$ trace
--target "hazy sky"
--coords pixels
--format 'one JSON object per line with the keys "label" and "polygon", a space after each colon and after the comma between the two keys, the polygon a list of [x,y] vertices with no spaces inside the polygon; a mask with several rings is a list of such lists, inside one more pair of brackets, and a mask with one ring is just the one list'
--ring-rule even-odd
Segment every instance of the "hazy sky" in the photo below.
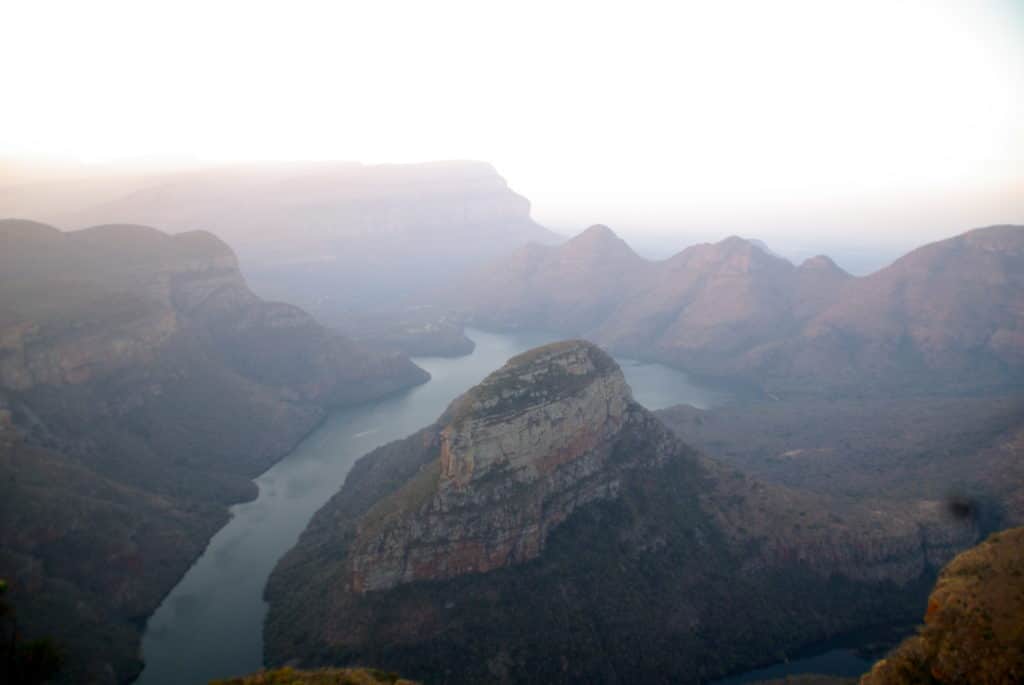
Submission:
{"label": "hazy sky", "polygon": [[536,219],[560,229],[602,221],[628,232],[686,231],[695,235],[734,232],[768,238],[861,233],[876,241],[920,241],[990,222],[1024,222],[1024,2],[1020,0],[931,0],[628,2],[441,2],[190,2],[9,0],[0,4],[0,156],[45,154],[97,161],[153,156],[211,160],[264,159],[346,159],[374,162],[467,158],[487,160],[534,203]]}

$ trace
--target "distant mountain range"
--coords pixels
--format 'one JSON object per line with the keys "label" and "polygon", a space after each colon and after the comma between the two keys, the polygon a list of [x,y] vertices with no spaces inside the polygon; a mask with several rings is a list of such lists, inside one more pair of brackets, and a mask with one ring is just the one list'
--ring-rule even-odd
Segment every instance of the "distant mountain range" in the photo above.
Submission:
{"label": "distant mountain range", "polygon": [[529,201],[511,190],[491,165],[479,162],[453,161],[418,164],[372,165],[339,162],[307,163],[254,163],[175,171],[66,177],[62,179],[0,184],[0,216],[29,217],[71,228],[110,223],[128,223],[158,226],[171,234],[199,229],[212,232],[232,246],[252,287],[259,295],[296,303],[331,324],[345,321],[348,312],[374,311],[447,283],[467,268],[532,241],[553,242],[561,238],[531,220]]}
{"label": "distant mountain range", "polygon": [[268,585],[269,612],[265,633],[268,664],[359,664],[393,669],[426,682],[703,682],[840,632],[916,615],[934,570],[978,536],[972,521],[957,522],[937,500],[854,501],[785,488],[755,480],[693,450],[634,400],[619,368],[608,355],[590,343],[566,340],[517,356],[453,403],[434,425],[368,454],[354,466],[341,491],[318,512],[294,549],[281,560]]}
{"label": "distant mountain range", "polygon": [[144,226],[108,225],[67,233],[37,222],[0,220],[0,577],[9,580],[24,635],[51,634],[71,652],[66,678],[78,682],[124,682],[138,672],[140,627],[227,518],[226,505],[256,496],[252,479],[289,451],[334,406],[368,400],[426,380],[429,376],[406,358],[372,352],[328,331],[300,308],[261,300],[247,288],[232,250],[208,232],[190,232],[172,236]]}
{"label": "distant mountain range", "polygon": [[845,273],[824,255],[795,266],[755,242],[734,237],[716,243],[691,246],[668,260],[653,262],[641,258],[608,228],[596,225],[561,245],[529,245],[475,271],[454,288],[444,301],[466,312],[471,322],[490,328],[537,328],[586,337],[623,354],[663,361],[696,373],[750,382],[769,392],[904,392],[925,387],[963,390],[1020,385],[1024,380],[1024,227],[1000,226],[979,229],[919,248],[874,274],[858,278]]}

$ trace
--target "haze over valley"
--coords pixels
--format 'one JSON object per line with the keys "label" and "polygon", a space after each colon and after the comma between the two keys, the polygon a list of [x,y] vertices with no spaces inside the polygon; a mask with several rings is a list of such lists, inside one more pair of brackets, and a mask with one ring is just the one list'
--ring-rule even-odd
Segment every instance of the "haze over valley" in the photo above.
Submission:
{"label": "haze over valley", "polygon": [[1021,545],[1024,505],[1024,16],[1016,2],[594,3],[131,3],[4,6],[0,62],[11,65],[0,112],[0,671],[3,682],[121,685],[443,683],[802,683],[806,685],[1012,685],[1024,681]]}

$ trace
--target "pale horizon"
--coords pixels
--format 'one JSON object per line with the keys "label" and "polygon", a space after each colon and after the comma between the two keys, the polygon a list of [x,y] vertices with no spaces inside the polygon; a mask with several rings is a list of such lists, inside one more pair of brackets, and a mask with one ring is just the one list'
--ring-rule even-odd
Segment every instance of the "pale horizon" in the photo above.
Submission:
{"label": "pale horizon", "polygon": [[146,5],[114,2],[9,6],[0,12],[7,30],[0,58],[19,67],[6,76],[5,98],[20,105],[0,111],[0,159],[60,160],[105,165],[189,166],[270,160],[350,160],[370,164],[472,159],[488,162],[531,204],[536,221],[566,235],[600,222],[640,245],[696,242],[736,234],[763,239],[787,252],[855,246],[900,250],[985,225],[1024,221],[1024,9],[1012,0],[833,4],[797,0],[781,3],[645,3],[626,12],[612,4],[509,5],[451,2],[438,5],[302,3],[296,8],[256,3]]}

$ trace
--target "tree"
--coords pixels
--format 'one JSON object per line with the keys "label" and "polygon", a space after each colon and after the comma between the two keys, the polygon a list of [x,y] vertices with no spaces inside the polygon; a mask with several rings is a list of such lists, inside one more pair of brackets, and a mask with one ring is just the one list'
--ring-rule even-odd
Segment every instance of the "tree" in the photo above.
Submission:
{"label": "tree", "polygon": [[54,677],[61,669],[64,659],[62,652],[57,644],[49,637],[23,641],[19,634],[16,614],[12,605],[6,598],[10,588],[8,582],[0,578],[0,667],[7,677],[7,681],[13,685],[38,685]]}

